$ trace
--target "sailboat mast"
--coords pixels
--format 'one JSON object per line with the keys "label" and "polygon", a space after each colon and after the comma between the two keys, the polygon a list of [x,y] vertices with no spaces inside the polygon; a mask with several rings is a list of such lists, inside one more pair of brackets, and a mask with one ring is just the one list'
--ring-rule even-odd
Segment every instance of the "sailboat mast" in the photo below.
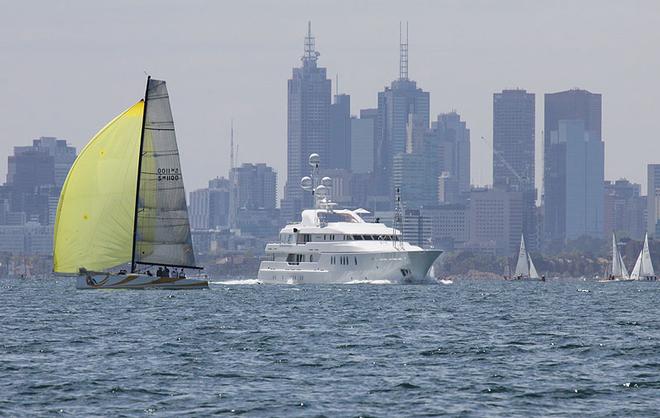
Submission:
{"label": "sailboat mast", "polygon": [[141,132],[139,150],[138,161],[137,180],[135,196],[134,219],[132,241],[131,264],[131,273],[135,272],[136,266],[135,260],[136,240],[136,236],[138,217],[139,202],[138,201],[139,192],[141,177],[141,171],[143,156],[143,149],[145,126],[147,111],[148,99],[147,101],[149,84],[151,77],[148,75],[145,89],[143,113]]}

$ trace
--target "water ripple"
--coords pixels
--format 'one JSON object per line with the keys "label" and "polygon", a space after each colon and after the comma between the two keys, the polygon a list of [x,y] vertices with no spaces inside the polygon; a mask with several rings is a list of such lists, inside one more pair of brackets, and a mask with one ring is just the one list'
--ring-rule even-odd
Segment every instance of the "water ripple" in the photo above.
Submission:
{"label": "water ripple", "polygon": [[456,280],[451,286],[251,286],[230,281],[216,284],[207,292],[78,292],[70,280],[47,280],[3,280],[0,289],[0,416],[66,415],[71,416],[200,416],[223,415],[270,416],[541,416],[550,415],[655,416],[660,408],[660,293],[655,285],[633,283],[625,287],[579,281],[551,281],[546,284]]}

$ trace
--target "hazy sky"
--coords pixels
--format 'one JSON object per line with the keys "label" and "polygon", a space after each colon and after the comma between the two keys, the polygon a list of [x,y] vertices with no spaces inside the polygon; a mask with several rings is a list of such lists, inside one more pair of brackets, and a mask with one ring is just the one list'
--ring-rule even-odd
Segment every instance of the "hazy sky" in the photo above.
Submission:
{"label": "hazy sky", "polygon": [[401,19],[410,25],[410,77],[431,94],[431,119],[441,112],[457,109],[472,131],[472,183],[491,183],[491,144],[480,137],[492,138],[492,94],[505,88],[520,87],[536,94],[537,182],[540,186],[543,94],[578,87],[603,94],[603,136],[606,146],[606,179],[625,177],[646,185],[646,163],[660,163],[660,1],[571,0],[567,1],[496,0],[414,1],[245,1],[0,1],[0,176],[6,174],[6,159],[15,144],[28,144],[37,136],[57,136],[68,140],[80,149],[100,127],[144,95],[145,72],[168,81],[187,190],[204,186],[209,178],[226,174],[229,164],[229,125],[234,118],[240,162],[265,162],[276,167],[282,186],[286,175],[286,81],[300,61],[307,20],[311,20],[321,56],[319,62],[332,78],[339,72],[341,92],[351,94],[352,113],[376,105],[378,91],[398,75],[398,30]]}

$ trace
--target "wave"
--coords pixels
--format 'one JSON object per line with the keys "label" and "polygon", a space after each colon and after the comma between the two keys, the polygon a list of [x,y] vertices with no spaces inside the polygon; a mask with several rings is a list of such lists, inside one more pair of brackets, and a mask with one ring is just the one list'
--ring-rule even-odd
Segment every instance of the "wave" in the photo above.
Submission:
{"label": "wave", "polygon": [[389,280],[353,280],[345,283],[343,284],[363,284],[382,285],[393,284],[393,282]]}
{"label": "wave", "polygon": [[260,280],[256,279],[234,279],[236,280],[216,281],[209,281],[209,284],[228,285],[254,285],[263,284]]}

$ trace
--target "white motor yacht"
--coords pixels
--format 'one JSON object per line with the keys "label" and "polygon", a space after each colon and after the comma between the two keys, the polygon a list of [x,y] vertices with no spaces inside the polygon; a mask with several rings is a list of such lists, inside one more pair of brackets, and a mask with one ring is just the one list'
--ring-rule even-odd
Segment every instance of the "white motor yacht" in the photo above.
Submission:
{"label": "white motor yacht", "polygon": [[[443,251],[422,249],[405,241],[399,229],[377,222],[366,222],[361,216],[364,210],[337,209],[336,204],[330,201],[327,191],[333,181],[327,177],[317,182],[318,167],[320,159],[317,154],[311,154],[310,163],[313,167],[313,175],[302,179],[301,183],[304,189],[313,192],[316,208],[303,210],[300,222],[287,225],[280,232],[280,242],[266,244],[266,260],[262,261],[258,273],[258,280],[263,283],[289,284],[370,282],[413,283],[427,281],[427,274],[433,263]],[[398,203],[394,222],[395,226],[400,218],[400,211]]]}

